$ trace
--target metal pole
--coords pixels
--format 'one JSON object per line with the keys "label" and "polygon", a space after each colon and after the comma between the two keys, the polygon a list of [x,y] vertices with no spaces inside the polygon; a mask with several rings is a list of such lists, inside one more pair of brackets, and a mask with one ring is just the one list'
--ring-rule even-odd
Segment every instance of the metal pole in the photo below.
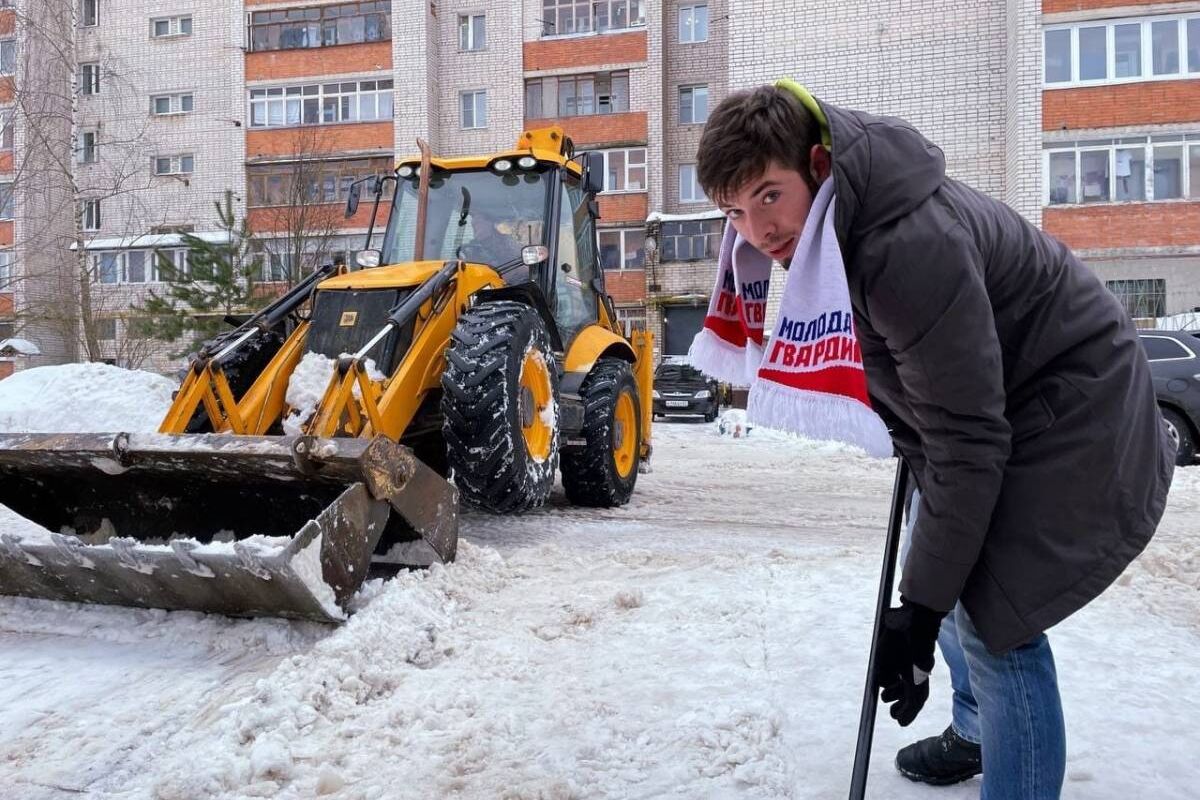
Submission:
{"label": "metal pole", "polygon": [[884,614],[890,605],[902,524],[908,474],[907,465],[901,457],[897,463],[891,508],[870,650],[849,796],[850,800],[864,800],[878,699],[874,677]]}

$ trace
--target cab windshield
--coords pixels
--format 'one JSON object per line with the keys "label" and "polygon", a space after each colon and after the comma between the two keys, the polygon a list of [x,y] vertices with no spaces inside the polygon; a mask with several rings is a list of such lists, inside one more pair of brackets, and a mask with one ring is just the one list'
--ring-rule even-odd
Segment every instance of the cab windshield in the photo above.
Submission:
{"label": "cab windshield", "polygon": [[[498,174],[490,170],[448,171],[435,169],[430,179],[423,259],[429,260],[462,260],[498,267],[521,263],[521,249],[527,245],[547,245],[545,220],[548,212],[551,169]],[[395,264],[414,260],[418,198],[418,177],[400,178],[384,240],[382,263]]]}

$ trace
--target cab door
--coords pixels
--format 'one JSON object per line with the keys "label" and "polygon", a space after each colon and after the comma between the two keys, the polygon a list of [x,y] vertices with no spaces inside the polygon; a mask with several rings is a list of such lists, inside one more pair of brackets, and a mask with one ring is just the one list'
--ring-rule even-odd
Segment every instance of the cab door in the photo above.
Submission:
{"label": "cab door", "polygon": [[594,228],[586,196],[578,180],[565,178],[561,183],[557,214],[558,218],[557,250],[554,266],[554,314],[565,348],[569,349],[570,343],[581,330],[598,321],[599,300],[596,285],[598,258]]}

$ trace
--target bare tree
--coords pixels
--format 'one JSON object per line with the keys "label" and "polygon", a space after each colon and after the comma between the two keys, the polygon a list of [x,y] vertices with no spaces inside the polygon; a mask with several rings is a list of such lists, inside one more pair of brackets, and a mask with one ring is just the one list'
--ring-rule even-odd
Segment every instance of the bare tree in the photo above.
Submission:
{"label": "bare tree", "polygon": [[[137,102],[143,95],[136,69],[110,50],[85,63],[76,35],[80,6],[75,0],[36,0],[15,11],[18,52],[16,76],[12,84],[12,111],[15,133],[12,186],[20,232],[12,272],[17,304],[16,327],[50,343],[42,348],[66,359],[98,360],[115,355],[135,359],[143,344],[118,341],[116,355],[102,337],[114,317],[129,307],[127,297],[110,285],[109,267],[96,261],[88,250],[101,231],[119,238],[144,233],[155,212],[139,202],[137,194],[151,186],[151,147],[146,138],[147,115]],[[118,218],[100,219],[101,208],[108,216],[119,206]]]}
{"label": "bare tree", "polygon": [[344,220],[339,188],[348,175],[337,167],[341,161],[330,158],[326,138],[328,134],[317,126],[307,126],[295,130],[291,150],[285,159],[259,165],[256,188],[256,167],[250,169],[251,194],[259,193],[258,202],[270,204],[256,209],[254,230],[257,246],[264,256],[265,278],[293,285],[319,265],[328,262],[332,256],[332,246],[340,235]]}

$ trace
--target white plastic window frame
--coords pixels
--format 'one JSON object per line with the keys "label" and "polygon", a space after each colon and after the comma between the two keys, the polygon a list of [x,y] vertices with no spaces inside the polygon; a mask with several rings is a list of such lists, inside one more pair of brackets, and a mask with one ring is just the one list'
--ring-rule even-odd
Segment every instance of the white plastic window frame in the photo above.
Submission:
{"label": "white plastic window frame", "polygon": [[[689,5],[681,6],[679,10],[678,39],[680,44],[698,44],[707,42],[709,38],[709,21],[708,14],[709,8],[707,3],[696,3]],[[703,38],[697,38],[696,32],[697,24],[696,19],[698,10],[703,10],[704,24]],[[688,38],[685,38],[685,29],[688,33]]]}
{"label": "white plastic window frame", "polygon": [[[647,193],[647,173],[648,165],[646,161],[647,153],[647,147],[632,147],[630,148],[615,148],[600,151],[604,159],[604,187],[601,193],[605,195]],[[622,177],[626,188],[616,189],[608,187],[610,170],[610,157],[617,153],[623,153],[625,164]],[[628,188],[631,172],[639,168],[642,172],[642,188]],[[643,161],[639,164],[630,164],[630,153],[641,152]]]}
{"label": "white plastic window frame", "polygon": [[[1070,30],[1070,55],[1071,73],[1069,81],[1047,81],[1043,64],[1042,85],[1045,90],[1159,81],[1200,79],[1200,63],[1189,63],[1188,42],[1188,20],[1200,20],[1200,13],[1189,13],[1100,20],[1050,25],[1043,29],[1042,45],[1044,62],[1046,37],[1056,31]],[[1079,29],[1106,27],[1106,78],[1080,79]],[[1176,21],[1179,71],[1175,73],[1155,74],[1153,70],[1154,63],[1153,40],[1153,23]],[[1116,78],[1116,26],[1140,25],[1140,75]]]}
{"label": "white plastic window frame", "polygon": [[[1140,143],[1114,141],[1107,145],[1084,145],[1072,144],[1059,147],[1050,147],[1043,150],[1043,207],[1068,208],[1083,206],[1122,205],[1133,203],[1159,203],[1194,202],[1200,198],[1200,176],[1192,175],[1191,166],[1193,149],[1200,150],[1200,131],[1181,135],[1178,141],[1147,140]],[[1118,200],[1116,190],[1116,151],[1142,148],[1145,168],[1144,199]],[[1154,195],[1154,149],[1173,146],[1182,147],[1181,168],[1181,197],[1159,198]],[[1107,201],[1083,202],[1082,153],[1109,151],[1109,192]],[[1051,174],[1050,170],[1051,154],[1073,153],[1075,157],[1075,202],[1050,204]]]}

